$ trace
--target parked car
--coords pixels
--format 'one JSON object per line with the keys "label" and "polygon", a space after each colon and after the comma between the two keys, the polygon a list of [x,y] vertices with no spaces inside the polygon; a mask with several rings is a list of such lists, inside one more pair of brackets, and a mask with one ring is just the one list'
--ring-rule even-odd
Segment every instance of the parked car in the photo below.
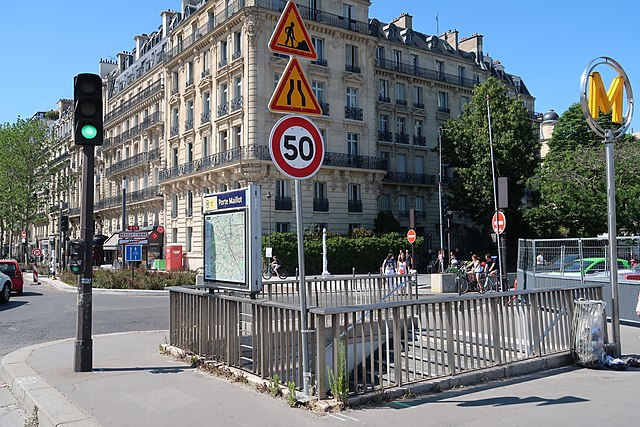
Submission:
{"label": "parked car", "polygon": [[[607,275],[609,270],[607,266],[607,259],[603,257],[592,257],[590,258],[576,259],[568,266],[564,267],[564,273],[568,275],[579,275],[582,270],[584,275]],[[630,270],[630,266],[628,261],[624,259],[618,259],[617,264],[618,270]]]}
{"label": "parked car", "polygon": [[22,271],[19,264],[17,260],[9,259],[0,260],[0,271],[9,277],[12,285],[11,287],[12,291],[17,293],[17,295],[23,295],[24,280]]}
{"label": "parked car", "polygon": [[5,274],[0,272],[0,304],[9,302],[11,294],[12,283],[10,278]]}

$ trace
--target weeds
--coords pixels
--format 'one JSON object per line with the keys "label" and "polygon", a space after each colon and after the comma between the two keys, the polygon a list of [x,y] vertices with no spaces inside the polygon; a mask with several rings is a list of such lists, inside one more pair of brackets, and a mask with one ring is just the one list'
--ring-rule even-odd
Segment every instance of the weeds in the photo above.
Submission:
{"label": "weeds", "polygon": [[269,384],[268,389],[269,394],[274,397],[277,397],[281,395],[281,392],[279,384],[279,378],[278,374],[274,374],[269,380]]}
{"label": "weeds", "polygon": [[38,412],[38,407],[34,405],[31,417],[26,420],[25,419],[24,427],[38,427],[39,425]]}
{"label": "weeds", "polygon": [[327,367],[329,378],[329,383],[332,395],[337,400],[342,403],[346,403],[349,391],[349,385],[348,381],[349,379],[346,366],[346,357],[344,340],[340,340],[338,354],[338,366],[336,374],[330,367]]}
{"label": "weeds", "polygon": [[298,403],[296,395],[296,387],[295,382],[291,381],[287,383],[288,393],[287,399],[288,403],[291,407],[296,407]]}

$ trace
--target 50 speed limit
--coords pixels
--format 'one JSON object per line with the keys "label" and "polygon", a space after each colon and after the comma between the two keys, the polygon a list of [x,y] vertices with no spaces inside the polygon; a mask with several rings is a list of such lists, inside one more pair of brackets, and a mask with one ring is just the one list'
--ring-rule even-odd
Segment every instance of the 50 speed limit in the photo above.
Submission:
{"label": "50 speed limit", "polygon": [[282,118],[275,124],[271,131],[269,148],[272,159],[280,171],[287,176],[294,179],[306,179],[312,177],[320,169],[324,155],[324,146],[321,134],[313,122],[303,116],[291,115]]}

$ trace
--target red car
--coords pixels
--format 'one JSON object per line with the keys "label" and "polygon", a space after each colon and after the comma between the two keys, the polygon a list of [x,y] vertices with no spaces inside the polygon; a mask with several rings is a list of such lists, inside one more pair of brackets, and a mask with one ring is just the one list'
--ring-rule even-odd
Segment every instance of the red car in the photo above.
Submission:
{"label": "red car", "polygon": [[19,264],[17,260],[9,259],[0,260],[0,272],[4,273],[11,279],[12,285],[12,291],[19,295],[23,295],[23,289],[24,283],[23,274],[20,268]]}

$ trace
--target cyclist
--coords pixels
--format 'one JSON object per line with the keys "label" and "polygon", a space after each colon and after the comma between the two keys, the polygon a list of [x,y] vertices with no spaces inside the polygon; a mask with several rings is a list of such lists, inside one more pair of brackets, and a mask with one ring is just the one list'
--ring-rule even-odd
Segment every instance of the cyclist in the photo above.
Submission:
{"label": "cyclist", "polygon": [[497,267],[498,265],[496,259],[489,254],[485,254],[485,273],[490,276],[495,280],[497,276]]}
{"label": "cyclist", "polygon": [[484,267],[482,264],[478,255],[472,255],[472,260],[471,264],[467,266],[468,270],[468,274],[470,278],[470,281],[475,282],[478,289],[480,293],[484,292],[481,281],[482,276],[484,273]]}
{"label": "cyclist", "polygon": [[281,265],[281,263],[274,254],[270,263],[271,268],[275,274],[279,276],[280,275],[278,271]]}

